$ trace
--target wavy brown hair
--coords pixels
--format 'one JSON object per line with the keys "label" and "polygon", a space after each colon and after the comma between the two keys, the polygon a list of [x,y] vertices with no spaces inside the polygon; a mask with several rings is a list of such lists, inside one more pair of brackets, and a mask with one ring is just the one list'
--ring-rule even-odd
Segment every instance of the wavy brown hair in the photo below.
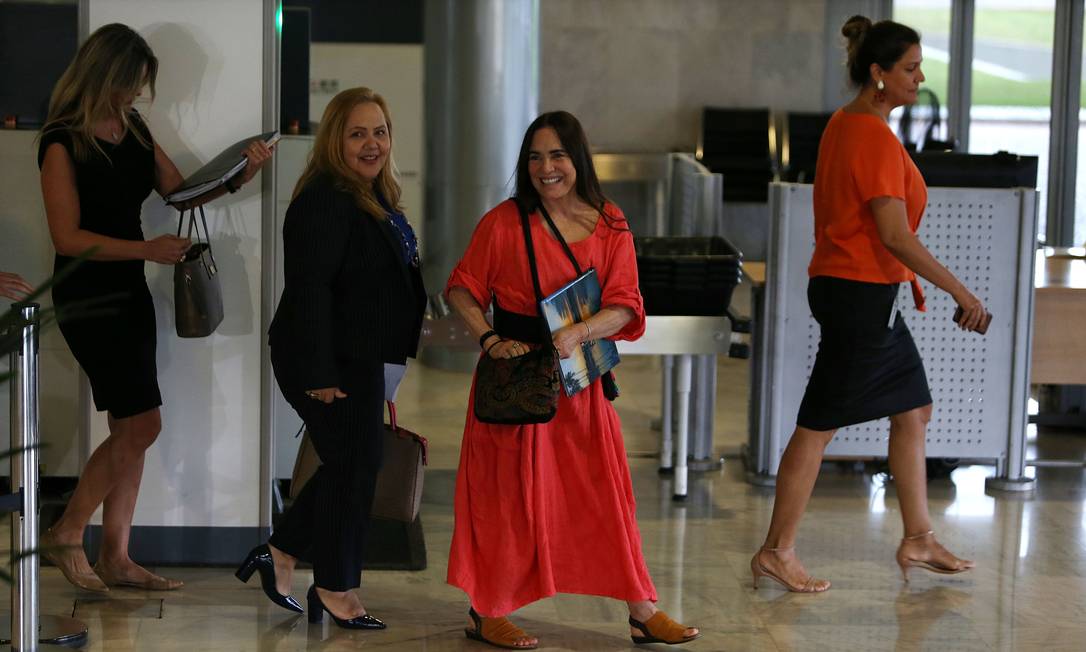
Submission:
{"label": "wavy brown hair", "polygon": [[[389,207],[397,211],[402,210],[400,205],[401,193],[397,171],[392,157],[393,129],[390,111],[383,97],[368,87],[359,87],[341,91],[330,101],[323,114],[307,164],[294,189],[292,198],[297,197],[308,184],[317,177],[323,175],[331,178],[336,188],[352,195],[360,209],[377,218],[384,218],[386,211],[378,201],[375,190],[379,191]],[[381,109],[387,125],[390,143],[389,156],[385,164],[372,184],[365,182],[346,162],[343,155],[343,139],[350,113],[359,105],[364,103],[373,103]]]}
{"label": "wavy brown hair", "polygon": [[96,123],[114,116],[119,118],[124,129],[131,132],[145,148],[153,146],[141,129],[132,129],[132,116],[121,103],[126,99],[137,94],[146,85],[153,100],[158,69],[158,60],[144,38],[125,24],[113,23],[99,28],[81,46],[73,60],[57,82],[50,99],[47,118],[39,137],[54,130],[68,130],[71,134],[75,159],[85,161],[96,152],[108,158],[104,150],[94,137],[93,129]]}

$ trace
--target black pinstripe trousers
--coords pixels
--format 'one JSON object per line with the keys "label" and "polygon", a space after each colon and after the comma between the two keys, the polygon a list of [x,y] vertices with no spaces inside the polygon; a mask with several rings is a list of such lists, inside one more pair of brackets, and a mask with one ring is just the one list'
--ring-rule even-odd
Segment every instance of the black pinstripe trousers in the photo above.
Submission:
{"label": "black pinstripe trousers", "polygon": [[271,359],[277,381],[286,399],[304,421],[322,464],[280,520],[269,541],[271,545],[295,557],[312,563],[316,586],[332,591],[345,591],[360,586],[362,555],[369,522],[377,475],[382,460],[384,385],[383,365],[379,362],[337,360],[340,376],[340,389],[348,396],[329,404],[307,397],[305,391],[318,388],[297,387],[289,362],[272,347]]}

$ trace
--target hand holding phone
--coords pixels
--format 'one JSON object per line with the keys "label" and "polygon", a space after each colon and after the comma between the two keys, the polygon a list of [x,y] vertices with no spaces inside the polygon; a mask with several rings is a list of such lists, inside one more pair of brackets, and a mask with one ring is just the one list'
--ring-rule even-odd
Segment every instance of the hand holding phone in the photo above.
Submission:
{"label": "hand holding phone", "polygon": [[[973,330],[982,335],[986,333],[994,315],[989,312],[985,311],[985,315],[980,324]],[[959,305],[955,311],[953,317],[955,323],[960,325],[964,315],[963,309]]]}

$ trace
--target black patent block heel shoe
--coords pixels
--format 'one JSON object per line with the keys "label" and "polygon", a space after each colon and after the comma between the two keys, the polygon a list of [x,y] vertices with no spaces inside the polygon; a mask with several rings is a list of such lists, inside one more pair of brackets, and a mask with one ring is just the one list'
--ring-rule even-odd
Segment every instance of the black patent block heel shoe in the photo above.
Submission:
{"label": "black patent block heel shoe", "polygon": [[367,614],[345,620],[338,618],[326,608],[317,593],[315,585],[311,585],[307,593],[308,613],[308,621],[315,624],[323,622],[323,613],[327,611],[337,626],[346,629],[377,630],[387,628],[386,624],[380,620]]}
{"label": "black patent block heel shoe", "polygon": [[263,590],[266,595],[273,603],[286,609],[298,613],[303,613],[303,609],[299,602],[291,595],[282,595],[278,593],[276,586],[276,580],[273,560],[268,546],[264,544],[256,547],[249,554],[245,560],[237,570],[235,576],[244,583],[248,582],[254,572],[259,571]]}

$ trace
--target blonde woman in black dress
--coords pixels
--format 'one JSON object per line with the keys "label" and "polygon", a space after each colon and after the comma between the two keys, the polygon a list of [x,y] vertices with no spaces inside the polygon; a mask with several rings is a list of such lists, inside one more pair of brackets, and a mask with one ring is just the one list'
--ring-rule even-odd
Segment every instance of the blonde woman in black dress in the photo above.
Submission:
{"label": "blonde woman in black dress", "polygon": [[[110,434],[92,454],[62,517],[41,538],[46,554],[72,584],[87,590],[105,592],[115,584],[162,591],[179,588],[183,583],[157,576],[129,559],[128,539],[142,475],[145,451],[154,443],[162,427],[159,406],[163,403],[157,380],[155,312],[144,274],[145,261],[168,265],[177,263],[189,247],[189,240],[168,234],[145,240],[140,223],[141,205],[153,189],[164,197],[184,182],[181,174],[153,138],[147,126],[131,105],[146,86],[153,98],[158,61],[145,40],[126,25],[105,25],[88,38],[53,90],[46,124],[41,131],[38,156],[44,202],[51,236],[56,251],[55,268],[58,272],[76,257],[89,254],[86,261],[53,288],[53,302],[60,312],[78,302],[108,297],[108,317],[59,319],[61,333],[89,380],[97,410],[107,412]],[[98,505],[103,505],[103,539],[97,564],[92,570],[82,548],[84,529]],[[246,152],[249,162],[237,185],[250,181],[272,153],[263,143],[253,143]],[[224,190],[202,197],[200,204],[220,196]]]}

